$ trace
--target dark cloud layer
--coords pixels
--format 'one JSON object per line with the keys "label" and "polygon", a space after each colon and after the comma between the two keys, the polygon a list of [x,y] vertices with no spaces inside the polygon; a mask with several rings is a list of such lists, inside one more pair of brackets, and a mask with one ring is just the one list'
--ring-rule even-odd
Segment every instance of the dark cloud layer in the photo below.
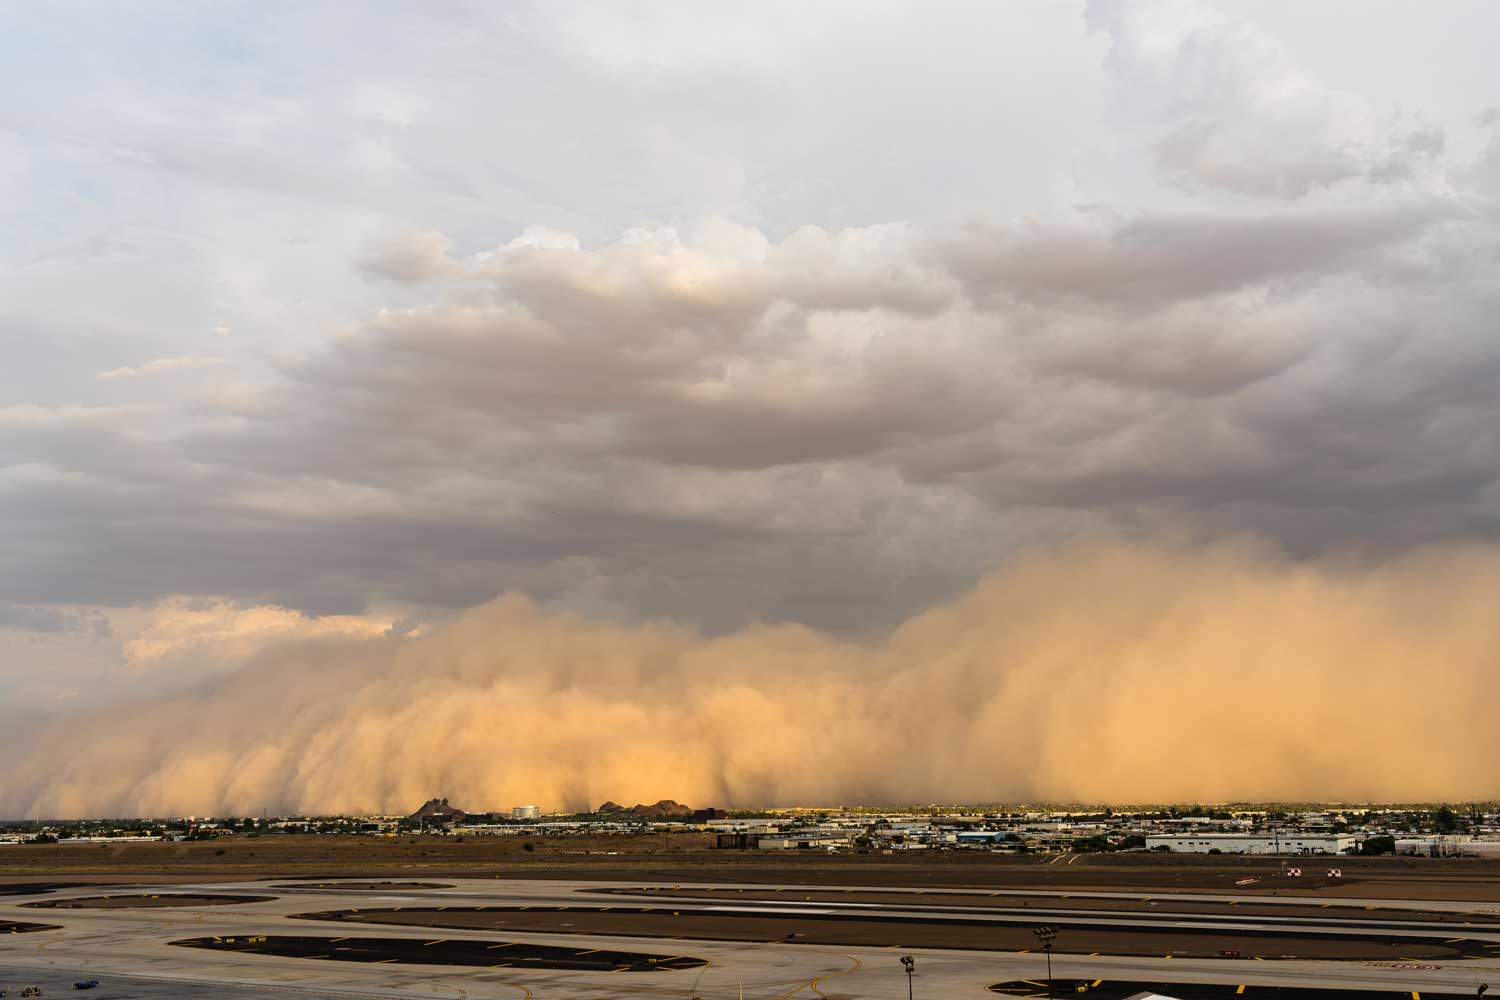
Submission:
{"label": "dark cloud layer", "polygon": [[[385,311],[325,347],[283,362],[275,379],[243,394],[112,410],[9,408],[0,427],[22,473],[8,482],[7,600],[145,602],[169,592],[225,593],[319,610],[357,610],[374,592],[423,603],[469,603],[504,585],[569,593],[602,576],[608,599],[641,610],[624,579],[700,578],[711,597],[694,614],[725,624],[730,603],[780,613],[773,595],[804,575],[802,556],[822,550],[837,566],[839,599],[893,609],[943,595],[1006,547],[1012,527],[1048,532],[1103,525],[1214,533],[1253,507],[1258,529],[1303,547],[1310,521],[1330,527],[1320,545],[1387,544],[1489,533],[1494,517],[1500,350],[1485,333],[1495,290],[1487,267],[1463,263],[1496,239],[1490,218],[1472,202],[1405,196],[1360,208],[1088,218],[1044,227],[994,224],[881,232],[804,230],[779,243],[725,222],[688,235],[657,230],[594,249],[528,240],[460,259],[443,254],[421,305]],[[973,555],[952,565],[941,538],[975,530]]]}

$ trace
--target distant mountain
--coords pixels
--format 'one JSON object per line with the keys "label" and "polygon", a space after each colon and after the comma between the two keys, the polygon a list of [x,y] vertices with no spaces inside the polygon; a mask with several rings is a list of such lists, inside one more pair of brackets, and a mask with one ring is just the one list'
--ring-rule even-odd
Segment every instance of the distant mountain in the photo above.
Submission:
{"label": "distant mountain", "polygon": [[669,799],[665,799],[649,805],[640,804],[627,808],[608,800],[599,806],[595,813],[601,815],[613,815],[655,819],[666,818],[689,817],[694,813],[692,808]]}
{"label": "distant mountain", "polygon": [[445,823],[462,823],[467,815],[464,811],[451,806],[446,798],[434,798],[429,800],[418,810],[409,817],[413,820],[424,821],[435,821]]}

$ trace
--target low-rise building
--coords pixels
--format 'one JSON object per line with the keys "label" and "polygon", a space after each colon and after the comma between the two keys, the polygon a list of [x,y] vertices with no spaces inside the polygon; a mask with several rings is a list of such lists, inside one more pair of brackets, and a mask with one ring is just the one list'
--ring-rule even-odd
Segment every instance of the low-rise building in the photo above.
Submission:
{"label": "low-rise building", "polygon": [[1152,835],[1145,838],[1147,850],[1164,848],[1178,853],[1211,853],[1215,851],[1226,854],[1314,854],[1333,855],[1351,852],[1356,847],[1356,838],[1351,835],[1257,835],[1199,833],[1184,835]]}

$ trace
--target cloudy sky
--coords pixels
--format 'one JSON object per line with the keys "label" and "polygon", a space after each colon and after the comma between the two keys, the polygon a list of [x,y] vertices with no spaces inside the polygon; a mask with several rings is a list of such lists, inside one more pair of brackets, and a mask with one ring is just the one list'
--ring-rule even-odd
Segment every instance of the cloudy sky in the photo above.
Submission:
{"label": "cloudy sky", "polygon": [[1500,87],[1491,55],[1500,17],[1486,0],[1372,4],[1369,0],[1019,0],[1006,4],[548,3],[492,4],[251,4],[11,5],[0,17],[0,719],[45,719],[212,684],[273,644],[422,634],[458,610],[516,591],[548,610],[621,625],[660,620],[709,637],[764,622],[795,622],[855,642],[960,595],[1021,552],[1099,536],[1184,546],[1246,536],[1292,560],[1395,559],[1420,546],[1487,546],[1500,524]]}

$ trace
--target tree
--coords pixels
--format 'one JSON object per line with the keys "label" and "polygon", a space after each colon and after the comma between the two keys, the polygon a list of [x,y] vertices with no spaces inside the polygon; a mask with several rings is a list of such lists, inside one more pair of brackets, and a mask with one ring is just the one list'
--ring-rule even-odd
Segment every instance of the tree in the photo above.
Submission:
{"label": "tree", "polygon": [[1436,829],[1439,833],[1448,834],[1453,833],[1457,827],[1457,819],[1452,809],[1444,804],[1433,815],[1433,821]]}
{"label": "tree", "polygon": [[1395,837],[1388,836],[1376,836],[1365,839],[1360,845],[1359,854],[1364,855],[1394,854],[1395,849]]}

